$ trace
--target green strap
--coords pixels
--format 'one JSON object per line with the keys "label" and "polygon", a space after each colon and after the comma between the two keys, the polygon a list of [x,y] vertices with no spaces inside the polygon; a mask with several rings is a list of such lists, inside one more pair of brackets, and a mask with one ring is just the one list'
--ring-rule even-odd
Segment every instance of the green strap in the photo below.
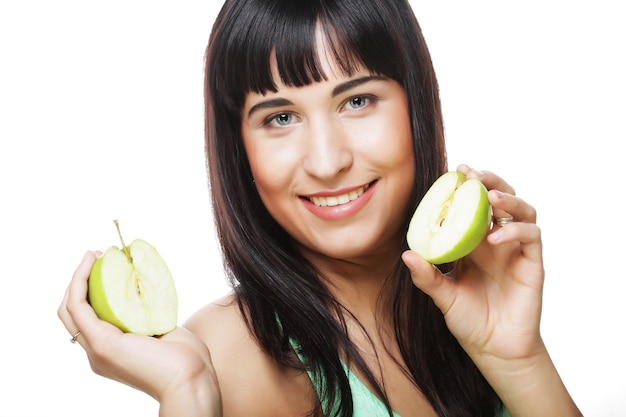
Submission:
{"label": "green strap", "polygon": [[[389,417],[389,414],[383,402],[370,391],[347,366],[342,360],[342,365],[348,378],[353,400],[353,417]],[[336,404],[329,408],[326,398],[322,398],[323,392],[322,387],[323,381],[315,381],[319,379],[307,368],[307,373],[314,386],[321,403],[325,415],[329,415],[331,410],[337,405]],[[291,338],[290,343],[301,362],[306,363],[301,353],[299,344]],[[493,417],[511,417],[505,407]],[[392,417],[400,417],[395,411]]]}

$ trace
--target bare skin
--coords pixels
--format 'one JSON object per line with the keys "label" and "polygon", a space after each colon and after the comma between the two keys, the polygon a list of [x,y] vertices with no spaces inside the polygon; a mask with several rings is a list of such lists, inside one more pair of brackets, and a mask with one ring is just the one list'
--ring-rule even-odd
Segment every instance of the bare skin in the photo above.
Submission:
{"label": "bare skin", "polygon": [[94,373],[128,385],[144,392],[160,402],[160,416],[186,415],[191,417],[222,416],[222,410],[219,386],[207,346],[196,336],[183,327],[179,327],[164,336],[157,338],[124,333],[116,327],[99,319],[87,301],[88,278],[96,258],[102,253],[88,251],[74,273],[57,313],[69,333],[76,336],[76,342],[84,348]]}
{"label": "bare skin", "polygon": [[[312,387],[307,375],[281,368],[264,353],[251,337],[232,298],[221,300],[201,309],[180,328],[158,339],[123,333],[113,326],[98,319],[86,300],[87,279],[97,253],[88,252],[74,274],[58,312],[70,335],[81,329],[77,341],[86,351],[94,372],[142,390],[161,402],[160,415],[236,416],[240,415],[273,416],[305,415],[312,407]],[[514,196],[514,190],[494,174],[474,172],[462,166],[459,170],[481,178],[492,191],[497,185],[503,192],[490,191],[490,201],[499,215],[510,214],[525,221],[494,229],[478,250],[465,260],[454,282],[444,278],[414,252],[405,252],[403,259],[412,272],[415,284],[431,295],[445,315],[448,325],[503,400],[512,416],[581,416],[562,382],[541,339],[538,326],[541,304],[539,296],[543,282],[539,231],[533,223],[535,214],[531,206]],[[417,390],[403,389],[411,385],[391,366],[385,366],[383,375],[393,407],[402,416],[434,415]],[[372,317],[362,289],[351,291],[345,289],[342,294],[352,300],[365,326],[370,326]],[[389,357],[382,357],[381,363],[387,365]],[[369,344],[359,344],[367,352]],[[488,313],[499,310],[498,316]]]}
{"label": "bare skin", "polygon": [[[213,303],[200,310],[185,323],[185,327],[200,337],[208,346],[215,365],[215,369],[222,391],[222,400],[225,416],[253,415],[258,416],[305,416],[313,407],[314,390],[307,373],[281,368],[265,353],[259,347],[248,331],[233,297],[229,296]],[[377,376],[385,379],[394,410],[404,416],[437,416],[420,393],[395,364],[382,347],[378,346],[380,366],[384,373]],[[378,370],[379,366],[374,355],[366,353],[365,357],[373,369]],[[361,337],[357,340],[365,351],[371,351],[371,346]],[[374,335],[378,333],[375,329],[370,329]]]}
{"label": "bare skin", "polygon": [[193,315],[184,325],[197,336],[209,347],[222,393],[222,402],[224,406],[224,416],[250,415],[271,416],[305,415],[312,407],[313,390],[307,375],[296,371],[282,368],[275,363],[266,353],[262,351],[246,327],[237,305],[232,297],[227,297],[206,306]]}
{"label": "bare skin", "polygon": [[[322,272],[334,297],[354,315],[363,328],[349,321],[350,335],[387,393],[392,407],[401,417],[436,416],[431,406],[405,374],[389,317],[376,304],[392,257],[397,257],[398,242],[405,238],[402,226],[415,171],[405,91],[394,81],[359,68],[350,77],[337,70],[335,63],[324,59],[333,55],[323,50],[319,54],[328,77],[324,81],[298,88],[282,85],[277,77],[277,92],[248,93],[243,111],[242,135],[256,187],[269,212],[298,243],[301,252]],[[97,318],[87,301],[87,279],[97,254],[88,252],[73,276],[57,313],[71,336],[81,331],[76,341],[85,349],[94,372],[144,391],[161,403],[161,417],[306,416],[314,407],[314,390],[306,373],[283,368],[262,350],[250,333],[232,296],[207,305],[191,317],[183,326],[158,339],[124,333]],[[415,285],[431,297],[443,313],[450,330],[498,394],[513,417],[580,416],[548,354],[539,330],[544,275],[541,237],[534,208],[516,195],[513,187],[494,173],[473,170],[463,164],[458,170],[483,182],[496,216],[513,216],[516,222],[495,227],[479,247],[459,264],[451,281],[413,251],[401,254]],[[315,204],[315,200],[328,201],[342,198],[341,205]]]}
{"label": "bare skin", "polygon": [[450,329],[503,401],[512,416],[582,416],[563,384],[543,342],[539,329],[544,276],[540,230],[536,224],[536,210],[516,195],[514,189],[501,178],[492,173],[473,170],[463,164],[457,168],[469,177],[480,179],[489,190],[489,200],[494,210],[494,215],[500,217],[513,216],[516,221],[503,227],[496,226],[477,250],[465,258],[455,273],[456,279],[450,280],[440,274],[413,252],[407,251],[402,258],[411,271],[415,285],[431,296],[443,313]]}

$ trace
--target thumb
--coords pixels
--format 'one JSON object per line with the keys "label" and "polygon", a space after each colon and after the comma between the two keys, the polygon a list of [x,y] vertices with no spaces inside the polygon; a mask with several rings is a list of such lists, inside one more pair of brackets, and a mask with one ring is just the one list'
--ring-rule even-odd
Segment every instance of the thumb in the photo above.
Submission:
{"label": "thumb", "polygon": [[410,271],[414,285],[432,298],[434,302],[445,315],[452,305],[455,299],[456,287],[454,281],[442,274],[439,269],[425,260],[417,253],[408,249],[402,255],[403,261]]}

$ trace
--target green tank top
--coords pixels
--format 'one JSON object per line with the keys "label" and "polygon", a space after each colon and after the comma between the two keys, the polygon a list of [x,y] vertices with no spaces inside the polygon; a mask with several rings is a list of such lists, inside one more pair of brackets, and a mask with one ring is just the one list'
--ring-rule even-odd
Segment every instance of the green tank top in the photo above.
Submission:
{"label": "green tank top", "polygon": [[[363,384],[357,376],[342,362],[344,370],[348,378],[353,400],[353,417],[389,417],[389,414],[383,402]],[[314,385],[325,411],[328,411],[328,404],[321,396],[322,394],[321,387],[316,384],[311,372],[307,371],[309,377]],[[494,417],[511,417],[507,410],[503,409],[495,414]],[[303,360],[297,343],[291,340],[291,344],[301,361]],[[398,414],[393,412],[393,417],[402,417]]]}

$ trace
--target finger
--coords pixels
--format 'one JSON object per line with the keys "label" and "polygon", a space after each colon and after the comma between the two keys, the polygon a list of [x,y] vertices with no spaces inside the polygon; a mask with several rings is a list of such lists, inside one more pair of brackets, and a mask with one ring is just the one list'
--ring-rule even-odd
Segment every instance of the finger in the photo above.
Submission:
{"label": "finger", "polygon": [[[469,179],[473,178],[480,180],[487,189],[488,190],[497,190],[511,195],[515,195],[515,189],[502,178],[490,171],[479,170],[473,169],[463,163],[457,169],[465,175]],[[511,217],[513,215],[500,207],[493,207],[493,216],[499,218]]]}
{"label": "finger", "polygon": [[431,297],[435,303],[445,315],[450,309],[454,301],[455,295],[455,285],[450,279],[445,276],[434,266],[426,261],[420,256],[416,252],[408,250],[402,254],[402,258],[409,269],[415,286]]}
{"label": "finger", "polygon": [[75,335],[78,331],[74,323],[71,315],[68,309],[68,303],[72,286],[76,278],[80,271],[84,268],[84,264],[90,262],[91,253],[88,250],[85,254],[81,262],[75,271],[73,275],[72,279],[66,289],[61,303],[57,311],[57,314],[66,329],[71,335]]}
{"label": "finger", "polygon": [[75,324],[67,310],[66,306],[67,294],[67,290],[66,290],[63,302],[61,304],[57,312],[57,314],[68,333],[72,336],[70,339],[73,343],[77,342],[80,335],[77,325]]}
{"label": "finger", "polygon": [[67,295],[66,294],[63,301],[59,307],[57,311],[57,315],[66,329],[69,334],[73,336],[78,332],[77,327],[73,321],[67,309],[66,304]]}
{"label": "finger", "polygon": [[522,222],[535,223],[537,216],[536,209],[527,203],[521,198],[511,194],[502,192],[498,190],[490,190],[488,194],[489,201],[494,210],[494,216],[501,217],[500,213],[505,213],[510,216],[511,216],[518,222]]}
{"label": "finger", "polygon": [[58,316],[61,321],[68,331],[71,333],[71,331],[68,327],[66,322],[69,320],[69,315],[66,308],[68,293],[68,288],[66,288],[64,294],[63,298],[58,308],[57,313]]}
{"label": "finger", "polygon": [[488,190],[495,189],[514,195],[515,195],[515,189],[507,182],[501,177],[490,171],[473,169],[466,165],[462,163],[457,169],[458,171],[463,173],[467,178],[472,178],[479,179],[485,186]]}
{"label": "finger", "polygon": [[96,260],[96,256],[94,252],[88,251],[74,273],[71,281],[68,287],[67,302],[68,308],[72,308],[87,301],[88,280],[91,270]]}
{"label": "finger", "polygon": [[93,309],[88,301],[88,280],[97,256],[98,252],[88,251],[74,273],[72,279],[68,287],[67,294],[66,309],[68,313],[70,326],[74,327],[67,330],[73,335],[80,331],[80,335],[76,340],[85,348],[85,340],[89,338],[89,330],[97,327],[99,321]]}
{"label": "finger", "polygon": [[494,245],[502,245],[513,242],[518,242],[523,256],[535,262],[542,263],[542,245],[540,228],[536,224],[521,222],[514,222],[502,227],[490,234],[487,238],[489,242]]}

